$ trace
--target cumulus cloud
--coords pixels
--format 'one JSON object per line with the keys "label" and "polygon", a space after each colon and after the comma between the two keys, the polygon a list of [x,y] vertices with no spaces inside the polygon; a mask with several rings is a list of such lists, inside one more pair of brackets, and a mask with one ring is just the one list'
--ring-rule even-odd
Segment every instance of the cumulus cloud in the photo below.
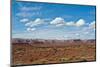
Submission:
{"label": "cumulus cloud", "polygon": [[64,25],[69,26],[74,26],[79,27],[85,25],[85,20],[81,19],[80,18],[77,22],[69,21],[71,22],[66,22],[66,24]]}
{"label": "cumulus cloud", "polygon": [[[82,26],[86,24],[85,21],[86,20],[80,19],[76,22],[73,21],[67,22],[62,18],[60,17],[56,17],[56,18],[51,21],[52,22],[49,21],[50,24],[56,26],[56,27],[67,26],[71,26],[78,27]],[[27,26],[27,31],[33,31],[37,29],[35,28],[41,25],[44,24],[45,21],[46,23],[45,19],[36,18],[35,20],[30,20],[30,21],[26,18],[22,19],[21,18],[20,22],[28,22],[26,23],[25,24],[26,28]],[[92,22],[92,23],[88,25],[92,27],[90,28],[94,28],[95,26],[94,27],[95,23],[96,22]]]}
{"label": "cumulus cloud", "polygon": [[27,22],[30,20],[26,18],[22,19],[21,18],[20,22],[24,22],[22,23]]}
{"label": "cumulus cloud", "polygon": [[59,24],[63,24],[65,22],[63,18],[59,17],[56,17],[55,19],[50,22],[50,24],[55,24],[53,25]]}
{"label": "cumulus cloud", "polygon": [[27,26],[32,27],[37,26],[44,23],[44,20],[39,18],[35,19],[34,21],[30,21],[30,22],[25,24],[25,26]]}
{"label": "cumulus cloud", "polygon": [[29,28],[31,27],[27,28],[28,33],[29,32],[32,32],[36,30],[36,28]]}
{"label": "cumulus cloud", "polygon": [[66,25],[69,26],[74,26],[76,24],[72,21],[68,22],[66,22]]}
{"label": "cumulus cloud", "polygon": [[37,18],[34,22],[33,20],[31,27],[39,25],[44,23],[44,20],[39,18]]}
{"label": "cumulus cloud", "polygon": [[85,25],[85,21],[86,20],[80,19],[75,23],[75,26],[79,27]]}
{"label": "cumulus cloud", "polygon": [[50,22],[50,24],[52,24],[58,27],[66,25],[64,26],[74,26],[79,27],[85,25],[85,20],[81,19],[80,18],[77,22],[69,21],[71,22],[66,22],[63,18],[59,17],[56,17],[55,19]]}
{"label": "cumulus cloud", "polygon": [[29,26],[33,23],[31,22],[29,22],[25,24],[25,26]]}
{"label": "cumulus cloud", "polygon": [[[25,26],[28,28],[26,30],[30,32],[32,32],[36,30],[36,27],[34,26],[38,26],[44,23],[44,20],[39,18],[35,19],[34,21],[32,21],[25,23]],[[22,19],[24,20],[20,20],[24,22],[25,20],[26,22],[26,19]]]}
{"label": "cumulus cloud", "polygon": [[95,29],[96,25],[94,20],[93,22],[92,22],[89,24],[90,28]]}

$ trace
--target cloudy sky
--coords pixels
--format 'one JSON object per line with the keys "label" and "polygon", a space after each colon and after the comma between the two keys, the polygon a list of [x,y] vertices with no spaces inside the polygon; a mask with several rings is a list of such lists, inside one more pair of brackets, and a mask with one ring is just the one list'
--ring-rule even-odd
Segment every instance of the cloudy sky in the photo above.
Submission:
{"label": "cloudy sky", "polygon": [[64,4],[57,4],[47,3],[31,2],[20,2],[18,1],[16,2],[13,0],[12,5],[12,37],[15,38],[20,38],[43,39],[95,39],[95,22],[96,24],[95,17],[95,6],[84,6],[80,5]]}

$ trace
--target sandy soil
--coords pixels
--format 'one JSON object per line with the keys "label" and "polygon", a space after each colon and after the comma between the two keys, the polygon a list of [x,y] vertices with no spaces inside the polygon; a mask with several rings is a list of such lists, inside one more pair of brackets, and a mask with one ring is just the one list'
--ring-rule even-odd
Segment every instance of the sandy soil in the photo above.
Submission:
{"label": "sandy soil", "polygon": [[46,42],[44,43],[40,42],[42,43],[34,43],[30,44],[26,43],[12,43],[12,64],[15,65],[20,65],[35,64],[46,64],[51,63],[49,64],[54,63],[62,63],[77,62],[82,62],[91,61],[95,61],[96,59],[95,60],[96,55],[95,50],[96,52],[95,46],[96,48],[95,43],[96,42],[89,43],[91,42],[83,42],[80,41],[76,42],[60,42],[56,43],[58,42],[50,43]]}

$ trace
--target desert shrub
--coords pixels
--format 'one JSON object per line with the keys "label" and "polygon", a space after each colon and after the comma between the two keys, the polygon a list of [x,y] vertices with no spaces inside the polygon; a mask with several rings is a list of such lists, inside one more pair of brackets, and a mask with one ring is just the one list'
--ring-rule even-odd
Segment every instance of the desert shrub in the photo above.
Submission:
{"label": "desert shrub", "polygon": [[60,58],[60,61],[62,62],[66,62],[70,59],[68,58]]}
{"label": "desert shrub", "polygon": [[19,48],[16,50],[20,51],[24,51],[24,48]]}

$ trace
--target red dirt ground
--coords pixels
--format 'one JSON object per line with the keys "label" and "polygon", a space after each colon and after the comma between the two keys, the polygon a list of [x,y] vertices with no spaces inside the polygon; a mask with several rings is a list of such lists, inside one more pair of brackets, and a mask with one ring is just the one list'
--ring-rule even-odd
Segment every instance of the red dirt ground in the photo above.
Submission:
{"label": "red dirt ground", "polygon": [[29,64],[41,64],[56,63],[60,63],[75,62],[80,62],[91,61],[95,61],[96,59],[96,55],[95,42],[92,43],[88,42],[84,42],[78,41],[80,42],[75,42],[69,43],[71,42],[67,42],[59,43],[61,42],[56,43],[58,42],[54,43],[46,43],[48,42],[42,43],[36,43],[32,44],[24,43],[12,43],[12,61],[13,65],[22,65],[26,64],[24,65]]}

